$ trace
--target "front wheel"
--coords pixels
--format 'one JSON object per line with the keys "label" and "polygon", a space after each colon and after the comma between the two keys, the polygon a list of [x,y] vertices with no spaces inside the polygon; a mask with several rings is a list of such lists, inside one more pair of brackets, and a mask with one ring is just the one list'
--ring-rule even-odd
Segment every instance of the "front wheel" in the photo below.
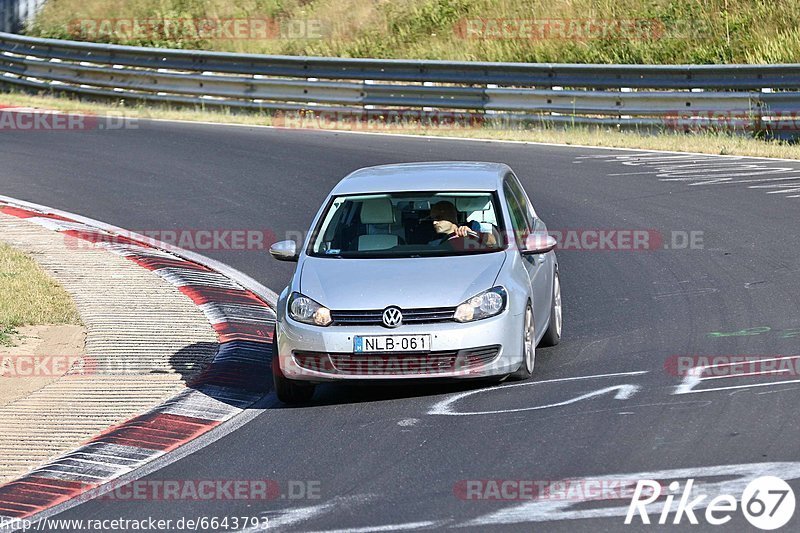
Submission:
{"label": "front wheel", "polygon": [[526,308],[524,322],[522,343],[523,347],[523,360],[518,370],[510,376],[510,380],[519,381],[529,379],[533,371],[535,360],[535,349],[534,345],[535,339],[535,327],[532,308],[529,302]]}
{"label": "front wheel", "polygon": [[280,368],[277,341],[277,331],[273,333],[272,353],[272,370],[274,387],[278,398],[281,402],[290,405],[308,403],[311,399],[315,391],[315,385],[296,381],[285,377]]}
{"label": "front wheel", "polygon": [[558,270],[554,272],[554,279],[550,319],[550,323],[539,344],[544,347],[556,346],[560,341],[563,322],[562,315],[562,306],[560,280]]}

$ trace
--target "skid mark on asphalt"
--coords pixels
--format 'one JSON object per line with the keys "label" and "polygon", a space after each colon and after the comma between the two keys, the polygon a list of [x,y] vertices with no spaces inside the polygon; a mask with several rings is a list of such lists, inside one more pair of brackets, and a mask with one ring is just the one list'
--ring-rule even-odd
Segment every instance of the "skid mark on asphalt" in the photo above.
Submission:
{"label": "skid mark on asphalt", "polygon": [[797,391],[800,387],[791,387],[793,388],[788,388],[784,389],[758,392],[755,394],[760,395],[773,394],[778,393],[789,392],[793,392]]}
{"label": "skid mark on asphalt", "polygon": [[701,296],[718,292],[718,289],[709,287],[702,288],[688,289],[676,291],[659,293],[654,295],[653,298],[657,300],[679,297]]}
{"label": "skid mark on asphalt", "polygon": [[786,198],[800,198],[800,162],[796,163],[781,161],[759,161],[744,157],[721,157],[710,155],[668,155],[656,152],[618,155],[590,155],[576,157],[575,164],[588,160],[619,164],[642,169],[607,174],[610,176],[655,176],[659,181],[670,182],[683,182],[689,186],[710,185],[741,185],[749,189],[760,190],[765,193],[782,195]]}

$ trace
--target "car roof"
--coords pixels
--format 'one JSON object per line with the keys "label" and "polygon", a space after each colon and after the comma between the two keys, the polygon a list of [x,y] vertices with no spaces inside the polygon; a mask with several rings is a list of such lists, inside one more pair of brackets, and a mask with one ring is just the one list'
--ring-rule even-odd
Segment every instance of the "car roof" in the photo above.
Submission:
{"label": "car roof", "polygon": [[339,182],[334,188],[331,195],[395,192],[438,191],[497,191],[502,185],[502,179],[512,170],[506,165],[501,163],[452,161],[447,162],[407,163],[377,166],[364,168],[354,171]]}

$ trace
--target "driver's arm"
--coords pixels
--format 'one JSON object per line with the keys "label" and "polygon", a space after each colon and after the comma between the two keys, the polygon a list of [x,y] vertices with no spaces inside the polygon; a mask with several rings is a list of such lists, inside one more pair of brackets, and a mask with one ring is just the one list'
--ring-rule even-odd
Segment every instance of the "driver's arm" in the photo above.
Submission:
{"label": "driver's arm", "polygon": [[456,234],[460,237],[465,237],[470,236],[477,237],[480,235],[477,233],[468,226],[459,226],[456,230]]}
{"label": "driver's arm", "polygon": [[473,230],[468,226],[459,226],[456,231],[456,234],[460,237],[464,238],[470,236],[474,238],[483,238],[484,243],[489,246],[495,246],[497,243],[496,239],[493,234],[489,233],[483,233],[479,234]]}

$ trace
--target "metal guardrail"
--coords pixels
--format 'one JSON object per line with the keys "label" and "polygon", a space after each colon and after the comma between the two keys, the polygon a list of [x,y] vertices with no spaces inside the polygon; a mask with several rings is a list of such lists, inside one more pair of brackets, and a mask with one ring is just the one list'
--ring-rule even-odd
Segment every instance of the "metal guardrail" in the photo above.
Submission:
{"label": "metal guardrail", "polygon": [[377,114],[413,110],[431,114],[439,110],[478,116],[491,121],[538,121],[551,124],[607,125],[622,128],[692,129],[700,126],[795,136],[795,119],[800,106],[800,65],[696,65],[686,66],[539,64],[358,59],[276,56],[147,48],[35,38],[0,32],[0,82],[29,89],[66,92],[85,97],[124,99],[187,105],[325,113]]}

